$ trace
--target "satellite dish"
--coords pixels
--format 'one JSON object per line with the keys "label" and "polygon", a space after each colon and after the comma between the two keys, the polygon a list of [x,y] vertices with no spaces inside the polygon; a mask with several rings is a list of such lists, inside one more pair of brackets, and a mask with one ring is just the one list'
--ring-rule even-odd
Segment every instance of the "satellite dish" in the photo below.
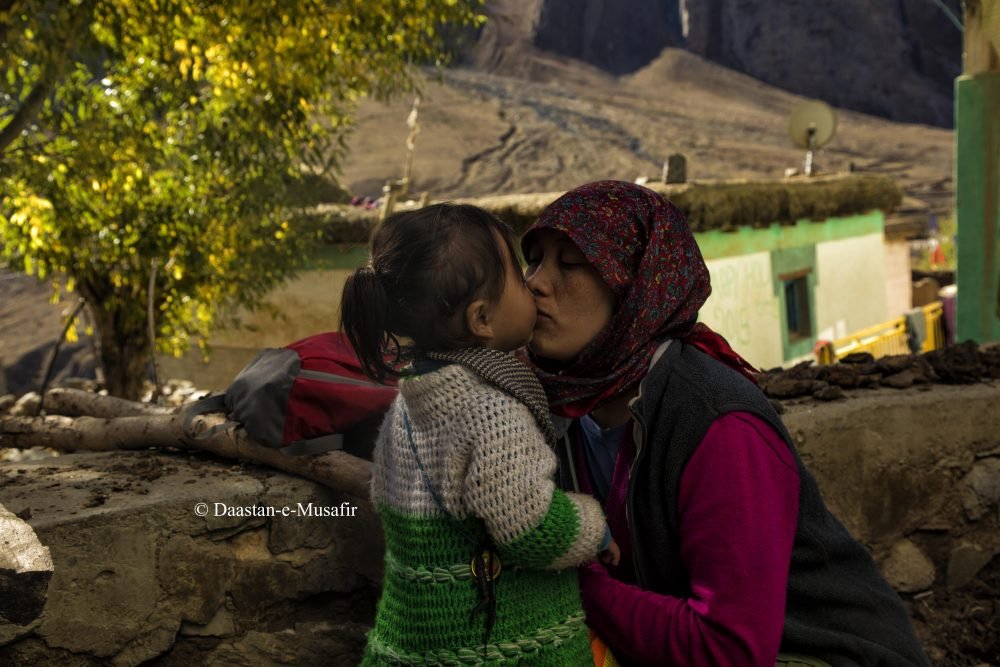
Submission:
{"label": "satellite dish", "polygon": [[801,103],[793,110],[789,120],[789,135],[795,145],[807,150],[804,166],[805,175],[812,175],[813,152],[828,143],[835,134],[837,122],[836,115],[830,106],[819,100],[808,100]]}

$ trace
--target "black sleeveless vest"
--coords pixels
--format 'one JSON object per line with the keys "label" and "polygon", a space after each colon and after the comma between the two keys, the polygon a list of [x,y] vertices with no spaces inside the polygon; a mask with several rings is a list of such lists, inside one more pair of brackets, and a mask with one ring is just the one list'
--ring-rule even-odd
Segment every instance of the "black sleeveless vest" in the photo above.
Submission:
{"label": "black sleeveless vest", "polygon": [[674,341],[642,381],[640,397],[632,407],[641,434],[629,486],[628,512],[637,580],[642,588],[677,597],[690,596],[689,577],[680,558],[677,499],[682,472],[712,423],[721,415],[736,411],[751,413],[770,424],[793,452],[800,477],[799,513],[788,582],[785,624],[780,651],[820,657],[836,667],[843,665],[931,665],[915,635],[901,600],[879,573],[869,553],[826,508],[814,477],[805,469],[780,418],[761,391],[740,374],[693,347]]}

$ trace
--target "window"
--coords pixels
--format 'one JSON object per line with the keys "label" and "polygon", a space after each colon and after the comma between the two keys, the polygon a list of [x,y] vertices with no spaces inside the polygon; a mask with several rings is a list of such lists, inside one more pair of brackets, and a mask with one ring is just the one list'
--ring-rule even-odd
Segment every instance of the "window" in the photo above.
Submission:
{"label": "window", "polygon": [[782,351],[784,361],[800,358],[811,354],[817,330],[817,310],[816,293],[818,286],[816,252],[815,245],[788,248],[782,248],[771,251],[773,288],[779,310],[775,315],[780,318]]}
{"label": "window", "polygon": [[808,276],[804,275],[790,278],[782,277],[783,283],[787,327],[789,342],[794,342],[804,339],[808,339],[812,337]]}

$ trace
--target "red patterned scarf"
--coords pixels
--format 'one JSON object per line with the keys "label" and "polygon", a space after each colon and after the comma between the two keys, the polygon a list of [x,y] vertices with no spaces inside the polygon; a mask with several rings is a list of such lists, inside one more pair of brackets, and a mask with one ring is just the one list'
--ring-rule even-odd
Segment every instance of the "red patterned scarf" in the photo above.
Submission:
{"label": "red patterned scarf", "polygon": [[679,210],[657,192],[628,182],[600,181],[573,189],[548,206],[522,239],[522,249],[535,231],[547,228],[567,234],[615,294],[618,306],[607,327],[567,366],[556,373],[543,370],[544,361],[529,355],[527,360],[541,380],[553,411],[568,418],[584,415],[638,384],[648,369],[653,353],[666,339],[679,339],[722,361],[753,381],[753,368],[731,348],[724,338],[697,320],[698,311],[711,293],[709,274],[691,230]]}

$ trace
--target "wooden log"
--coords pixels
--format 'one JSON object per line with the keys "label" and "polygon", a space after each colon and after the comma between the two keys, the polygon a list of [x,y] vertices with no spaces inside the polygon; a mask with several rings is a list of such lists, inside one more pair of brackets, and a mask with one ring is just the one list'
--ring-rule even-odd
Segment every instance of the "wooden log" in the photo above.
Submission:
{"label": "wooden log", "polygon": [[[218,414],[206,414],[195,417],[188,432],[184,431],[184,417],[181,413],[110,418],[53,416],[37,417],[0,417],[0,446],[20,448],[45,447],[66,451],[99,451],[138,450],[152,448],[175,448],[207,452],[217,456],[260,464],[303,477],[337,490],[367,499],[371,467],[370,462],[343,451],[335,451],[311,457],[289,455],[277,449],[262,446],[251,440],[237,424]],[[227,425],[224,430],[211,430],[217,425]]]}
{"label": "wooden log", "polygon": [[0,644],[9,632],[9,628],[3,629],[5,625],[25,626],[36,620],[41,614],[47,598],[48,585],[53,572],[53,564],[49,549],[40,542],[31,526],[0,504],[0,594]]}
{"label": "wooden log", "polygon": [[60,415],[72,417],[85,416],[108,418],[135,416],[170,414],[173,410],[162,406],[134,401],[72,388],[53,388],[45,394],[44,408],[47,415]]}

